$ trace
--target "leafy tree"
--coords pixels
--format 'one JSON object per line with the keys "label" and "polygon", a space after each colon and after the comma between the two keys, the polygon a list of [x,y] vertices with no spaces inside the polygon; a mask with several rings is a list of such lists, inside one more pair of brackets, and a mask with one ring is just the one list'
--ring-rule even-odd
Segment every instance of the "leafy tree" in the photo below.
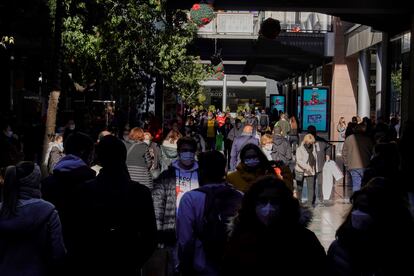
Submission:
{"label": "leafy tree", "polygon": [[200,81],[207,79],[210,70],[199,62],[199,57],[193,56],[188,53],[187,49],[196,36],[197,27],[187,20],[186,14],[181,11],[167,12],[163,1],[151,0],[94,0],[90,1],[82,0],[64,0],[67,15],[64,19],[63,44],[65,48],[65,63],[69,65],[76,83],[90,83],[97,80],[114,90],[137,93],[144,92],[155,74],[161,75],[166,86],[171,90],[176,91],[187,104],[194,104],[200,91]]}

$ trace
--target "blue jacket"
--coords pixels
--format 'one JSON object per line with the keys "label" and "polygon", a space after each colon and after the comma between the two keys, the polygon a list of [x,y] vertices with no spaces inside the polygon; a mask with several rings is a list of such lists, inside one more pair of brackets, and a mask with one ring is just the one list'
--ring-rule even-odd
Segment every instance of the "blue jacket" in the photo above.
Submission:
{"label": "blue jacket", "polygon": [[[177,243],[180,266],[184,263],[192,262],[193,269],[196,274],[194,275],[210,275],[208,276],[218,275],[219,267],[208,259],[204,250],[203,247],[202,241],[196,237],[195,233],[196,229],[202,227],[203,223],[206,195],[205,193],[196,190],[192,190],[184,194],[181,200],[180,205],[177,211],[177,222],[176,226],[178,243]],[[219,185],[227,185],[223,183],[224,184],[211,184],[205,185],[202,187],[211,187]],[[239,204],[241,203],[242,195],[240,192]]]}
{"label": "blue jacket", "polygon": [[52,204],[41,199],[31,199],[27,200],[20,200],[17,210],[17,215],[9,218],[0,218],[0,275],[10,276],[19,275],[42,276],[55,274],[59,276],[59,272],[53,271],[56,267],[63,259],[66,253],[64,245],[59,217],[57,212]]}

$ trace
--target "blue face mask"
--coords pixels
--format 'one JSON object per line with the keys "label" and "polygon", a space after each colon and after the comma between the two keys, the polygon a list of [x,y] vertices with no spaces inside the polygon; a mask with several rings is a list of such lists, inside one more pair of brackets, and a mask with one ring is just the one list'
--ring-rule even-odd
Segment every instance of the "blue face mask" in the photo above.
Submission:
{"label": "blue face mask", "polygon": [[186,151],[188,152],[183,152],[179,153],[179,158],[182,164],[184,164],[186,166],[190,166],[194,163],[195,159],[195,154],[194,152],[190,152]]}
{"label": "blue face mask", "polygon": [[268,203],[264,204],[262,203],[257,205],[256,208],[256,215],[260,222],[267,226],[277,219],[280,215],[280,209],[278,205],[271,204],[269,201]]}
{"label": "blue face mask", "polygon": [[372,218],[369,214],[359,210],[353,210],[351,214],[351,221],[352,227],[358,230],[368,230],[372,224],[373,223],[373,219]]}
{"label": "blue face mask", "polygon": [[257,167],[260,163],[260,162],[259,158],[249,158],[244,160],[244,164],[249,167]]}

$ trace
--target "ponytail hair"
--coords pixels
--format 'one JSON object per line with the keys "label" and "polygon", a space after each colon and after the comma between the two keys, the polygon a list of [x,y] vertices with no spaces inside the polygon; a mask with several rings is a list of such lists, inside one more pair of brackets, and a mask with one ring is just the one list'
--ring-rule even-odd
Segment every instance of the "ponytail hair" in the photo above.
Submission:
{"label": "ponytail hair", "polygon": [[3,189],[2,198],[2,202],[0,210],[0,217],[5,217],[7,218],[16,215],[17,210],[17,206],[19,194],[19,189],[17,181],[17,173],[16,166],[8,166],[5,173]]}

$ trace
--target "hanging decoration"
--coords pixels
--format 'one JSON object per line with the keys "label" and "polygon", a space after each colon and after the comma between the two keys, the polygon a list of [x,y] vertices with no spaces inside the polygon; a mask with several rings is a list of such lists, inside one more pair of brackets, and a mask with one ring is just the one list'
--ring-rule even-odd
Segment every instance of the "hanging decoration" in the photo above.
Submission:
{"label": "hanging decoration", "polygon": [[217,79],[218,80],[223,80],[224,78],[224,66],[222,60],[218,65],[214,66],[211,67],[213,67],[214,75],[213,73],[213,78]]}
{"label": "hanging decoration", "polygon": [[211,22],[214,18],[214,16],[215,16],[213,7],[211,5],[207,4],[199,3],[201,4],[194,4],[191,9],[190,12],[190,17],[193,22],[199,27],[202,27],[206,25]]}
{"label": "hanging decoration", "polygon": [[222,49],[218,50],[220,51],[216,51],[216,53],[212,55],[210,59],[213,72],[213,78],[217,79],[218,80],[223,80],[224,78],[224,66],[221,55],[221,51]]}

